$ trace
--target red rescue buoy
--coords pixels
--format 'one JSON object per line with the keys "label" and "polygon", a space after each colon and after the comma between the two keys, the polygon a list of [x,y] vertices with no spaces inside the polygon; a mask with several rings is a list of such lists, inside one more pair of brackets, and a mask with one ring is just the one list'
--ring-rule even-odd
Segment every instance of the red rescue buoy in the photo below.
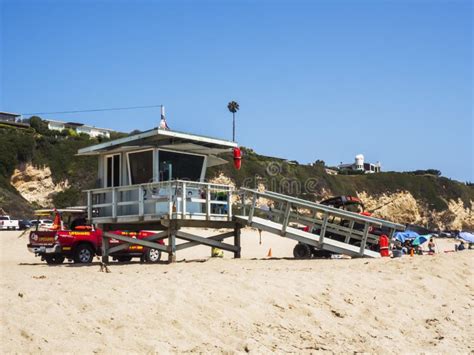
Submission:
{"label": "red rescue buoy", "polygon": [[242,158],[242,154],[240,148],[236,147],[238,148],[234,148],[233,153],[234,161],[234,165],[237,170],[240,170],[241,166]]}
{"label": "red rescue buoy", "polygon": [[385,235],[381,235],[379,238],[379,243],[380,253],[382,257],[388,257],[389,255],[389,240],[387,236]]}

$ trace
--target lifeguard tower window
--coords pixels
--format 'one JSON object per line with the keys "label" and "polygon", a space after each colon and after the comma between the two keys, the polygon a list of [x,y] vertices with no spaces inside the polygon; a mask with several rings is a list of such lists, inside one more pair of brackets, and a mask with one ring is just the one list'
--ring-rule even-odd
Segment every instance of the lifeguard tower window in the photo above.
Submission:
{"label": "lifeguard tower window", "polygon": [[153,177],[153,150],[149,150],[145,151],[133,153],[129,153],[129,165],[131,181],[131,185],[139,184],[148,183],[152,181]]}
{"label": "lifeguard tower window", "polygon": [[120,172],[121,168],[120,164],[121,162],[120,155],[116,155],[108,156],[106,159],[106,187],[111,187],[120,186]]}
{"label": "lifeguard tower window", "polygon": [[204,160],[204,156],[186,154],[159,150],[159,175],[160,181],[179,180],[200,181]]}

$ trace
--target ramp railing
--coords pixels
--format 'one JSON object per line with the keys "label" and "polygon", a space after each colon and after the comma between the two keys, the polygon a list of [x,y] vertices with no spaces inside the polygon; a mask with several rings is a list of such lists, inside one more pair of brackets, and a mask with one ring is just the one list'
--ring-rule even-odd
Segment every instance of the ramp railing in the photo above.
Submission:
{"label": "ramp railing", "polygon": [[279,227],[279,233],[284,237],[288,228],[304,229],[309,233],[313,234],[319,248],[324,248],[325,239],[329,239],[359,247],[359,254],[364,255],[365,249],[376,249],[380,235],[385,234],[391,239],[396,231],[406,229],[403,225],[381,219],[363,215],[353,212],[343,210],[290,196],[268,191],[264,192],[243,187],[240,191],[240,213],[245,216],[248,224],[252,225],[255,217],[277,223]]}

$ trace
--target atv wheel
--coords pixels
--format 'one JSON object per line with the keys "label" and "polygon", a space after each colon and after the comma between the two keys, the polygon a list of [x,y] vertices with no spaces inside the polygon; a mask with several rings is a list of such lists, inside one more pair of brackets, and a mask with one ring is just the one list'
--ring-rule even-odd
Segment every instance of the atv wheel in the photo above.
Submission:
{"label": "atv wheel", "polygon": [[312,253],[311,248],[309,245],[301,243],[298,243],[294,248],[293,253],[294,257],[298,259],[307,259],[311,258]]}
{"label": "atv wheel", "polygon": [[145,261],[147,262],[154,263],[158,262],[161,258],[161,251],[157,249],[147,249],[146,253],[145,254]]}
{"label": "atv wheel", "polygon": [[90,263],[93,261],[94,253],[93,249],[88,245],[86,244],[82,244],[78,246],[77,246],[74,253],[74,261],[75,263],[86,264]]}
{"label": "atv wheel", "polygon": [[50,265],[56,265],[61,264],[64,262],[65,258],[64,256],[57,254],[59,255],[50,255],[44,256],[44,260]]}
{"label": "atv wheel", "polygon": [[132,260],[132,256],[117,256],[116,258],[118,262],[130,262]]}

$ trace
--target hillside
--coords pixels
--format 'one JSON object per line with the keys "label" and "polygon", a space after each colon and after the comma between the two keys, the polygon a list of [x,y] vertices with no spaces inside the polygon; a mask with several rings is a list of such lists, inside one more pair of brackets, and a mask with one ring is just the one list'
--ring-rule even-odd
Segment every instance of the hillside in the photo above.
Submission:
{"label": "hillside", "polygon": [[46,124],[36,117],[31,119],[31,129],[20,129],[0,124],[0,207],[15,216],[31,216],[33,209],[50,205],[61,207],[71,206],[80,202],[82,189],[94,187],[96,179],[97,159],[92,157],[76,157],[77,150],[83,147],[99,143],[99,139],[92,139],[86,135],[78,135],[72,131],[60,132],[48,130]]}
{"label": "hillside", "polygon": [[[231,163],[209,169],[207,180],[229,180],[237,186],[258,187],[289,194],[313,201],[318,201],[329,196],[342,194],[357,195],[362,198],[368,210],[373,210],[376,215],[397,221],[428,225],[432,228],[451,229],[474,228],[474,220],[472,212],[474,200],[474,188],[450,179],[429,174],[419,175],[408,173],[387,172],[369,175],[330,175],[326,173],[323,162],[313,165],[302,165],[280,159],[266,157],[259,155],[250,149],[244,149],[244,159],[241,170],[236,171]],[[79,148],[99,143],[99,140],[69,132],[49,131],[40,118],[33,118],[30,129],[19,129],[0,124],[0,207],[10,214],[20,217],[31,215],[33,208],[49,206],[65,207],[84,203],[81,190],[94,187],[96,183],[97,159],[93,157],[80,157],[74,156]],[[223,156],[227,161],[232,161],[232,155]]]}

